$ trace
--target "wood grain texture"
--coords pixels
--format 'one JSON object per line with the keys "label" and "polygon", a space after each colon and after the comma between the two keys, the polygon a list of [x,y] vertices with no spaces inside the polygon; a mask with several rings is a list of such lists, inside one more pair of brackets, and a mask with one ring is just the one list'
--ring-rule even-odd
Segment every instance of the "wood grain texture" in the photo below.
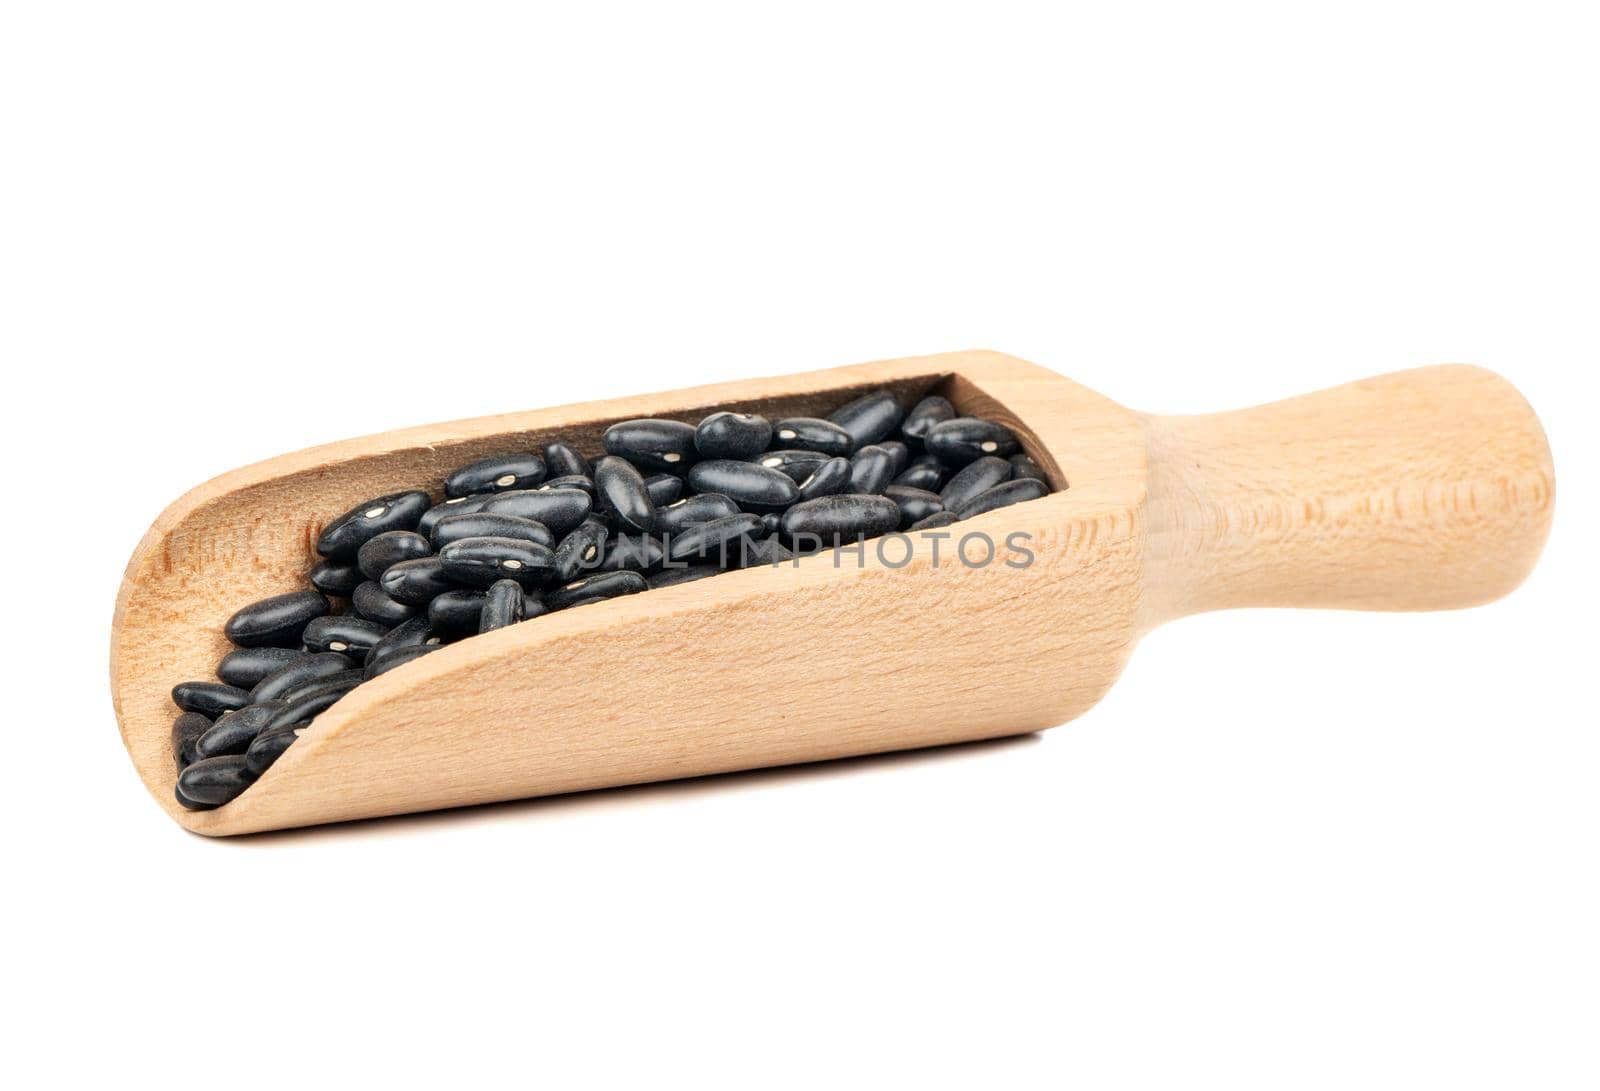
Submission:
{"label": "wood grain texture", "polygon": [[[1553,487],[1548,453],[1534,415],[1505,382],[1473,368],[1426,369],[1236,414],[1194,418],[1145,418],[1042,368],[996,353],[966,351],[410,429],[311,449],[238,470],[192,490],[160,516],[132,557],[118,600],[112,640],[112,691],[124,742],[152,795],[189,830],[225,835],[1025,733],[1063,723],[1092,706],[1117,678],[1139,635],[1162,619],[1232,605],[1336,605],[1402,608],[1470,604],[1506,591],[1530,568],[1548,529]],[[562,438],[590,454],[608,423],[644,415],[694,420],[715,407],[742,406],[775,415],[815,414],[881,384],[910,396],[937,388],[965,411],[1007,421],[1064,492],[877,549],[734,573],[552,615],[448,647],[362,686],[333,707],[241,798],[213,812],[186,812],[173,799],[170,686],[209,675],[227,646],[221,623],[248,601],[303,585],[323,522],[365,498],[402,487],[438,487],[448,469],[478,456]],[[954,555],[958,539],[977,532],[1004,546],[1008,534],[1025,533],[1033,564],[969,567]]]}

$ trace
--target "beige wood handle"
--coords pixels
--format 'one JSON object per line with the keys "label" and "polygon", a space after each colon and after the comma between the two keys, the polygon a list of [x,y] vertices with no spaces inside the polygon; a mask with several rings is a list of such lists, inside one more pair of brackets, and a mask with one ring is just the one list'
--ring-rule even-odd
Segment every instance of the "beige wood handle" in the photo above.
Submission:
{"label": "beige wood handle", "polygon": [[1553,508],[1554,472],[1543,430],[1529,405],[1507,381],[1481,368],[1451,365],[1396,373],[1253,409],[1205,416],[1146,417],[1150,462],[1147,624],[1214,608],[1303,606],[1402,610],[1464,607],[1489,601],[1512,590],[1529,572],[1545,542]]}

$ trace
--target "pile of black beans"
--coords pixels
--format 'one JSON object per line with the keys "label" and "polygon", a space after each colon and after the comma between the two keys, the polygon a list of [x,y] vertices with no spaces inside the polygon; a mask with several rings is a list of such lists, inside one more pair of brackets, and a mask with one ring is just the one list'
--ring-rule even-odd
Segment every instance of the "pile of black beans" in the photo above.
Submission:
{"label": "pile of black beans", "polygon": [[484,459],[459,468],[444,480],[444,500],[416,488],[364,501],[326,526],[315,546],[323,560],[310,572],[311,587],[244,606],[226,622],[225,633],[235,646],[216,667],[219,681],[184,682],[171,692],[182,713],[172,727],[178,801],[192,810],[219,807],[239,795],[284,752],[311,721],[356,686],[455,640],[572,607],[709,576],[726,569],[777,564],[808,552],[896,532],[936,528],[1050,492],[1045,476],[1003,424],[958,415],[949,400],[930,395],[906,412],[889,391],[854,399],[826,418],[798,417],[771,421],[756,413],[715,412],[695,425],[657,418],[623,421],[604,431],[604,456],[592,463],[565,443]]}

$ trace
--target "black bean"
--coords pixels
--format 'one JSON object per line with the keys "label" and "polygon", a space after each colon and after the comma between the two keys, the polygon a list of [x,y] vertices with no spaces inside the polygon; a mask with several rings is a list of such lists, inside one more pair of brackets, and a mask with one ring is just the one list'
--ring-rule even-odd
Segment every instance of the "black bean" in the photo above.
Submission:
{"label": "black bean", "polygon": [[682,497],[685,483],[683,478],[669,474],[657,474],[645,478],[645,486],[653,503],[658,507],[675,502]]}
{"label": "black bean", "polygon": [[546,478],[546,464],[538,454],[525,453],[492,457],[476,461],[456,470],[447,477],[445,487],[446,497],[458,497],[517,489],[526,489],[539,485]]}
{"label": "black bean", "polygon": [[933,491],[937,491],[944,479],[943,467],[935,455],[923,455],[914,460],[894,479],[893,484]]}
{"label": "black bean", "polygon": [[802,501],[843,492],[849,487],[851,475],[851,460],[843,457],[835,457],[823,463],[809,476],[798,483],[799,491],[798,500]]}
{"label": "black bean", "polygon": [[688,527],[671,539],[667,551],[668,558],[675,562],[709,562],[725,566],[737,566],[742,540],[762,532],[761,517],[751,514],[740,514]]}
{"label": "black bean", "polygon": [[337,653],[306,654],[300,659],[283,667],[262,679],[251,692],[252,701],[259,703],[282,698],[285,694],[304,683],[333,676],[351,668],[354,664],[350,657]]}
{"label": "black bean", "polygon": [[593,499],[596,494],[596,486],[591,474],[565,476],[549,479],[539,487],[539,491],[544,491],[563,488],[574,488],[586,492]]}
{"label": "black bean", "polygon": [[506,514],[476,512],[448,516],[438,521],[432,529],[430,541],[435,551],[452,542],[465,538],[490,537],[521,539],[553,548],[558,540],[548,527],[534,520]]}
{"label": "black bean", "polygon": [[279,727],[270,732],[263,732],[257,735],[246,752],[246,761],[249,771],[258,777],[265,772],[296,740],[300,731],[310,725],[292,724]]}
{"label": "black bean", "polygon": [[874,445],[890,454],[892,463],[892,474],[897,475],[906,468],[910,460],[910,450],[906,444],[897,440],[886,440]]}
{"label": "black bean", "polygon": [[640,472],[632,463],[621,457],[607,455],[595,463],[595,483],[600,510],[614,520],[620,529],[642,533],[650,531],[655,515],[655,506]]}
{"label": "black bean", "polygon": [[755,414],[722,411],[709,415],[700,422],[695,431],[695,444],[700,457],[708,459],[751,460],[766,449],[772,438],[772,425],[765,417]]}
{"label": "black bean", "polygon": [[647,589],[645,578],[636,572],[620,571],[589,576],[560,587],[546,596],[545,603],[549,610],[554,611],[588,604],[624,595],[636,593]]}
{"label": "black bean", "polygon": [[612,539],[600,567],[600,571],[635,571],[648,574],[659,568],[666,556],[661,537],[654,535],[629,535],[621,534]]}
{"label": "black bean", "polygon": [[852,438],[852,450],[887,439],[900,424],[904,414],[896,398],[887,391],[876,391],[850,401],[830,414],[828,419],[843,428]]}
{"label": "black bean", "polygon": [[224,633],[231,642],[241,647],[257,647],[264,646],[297,647],[306,624],[314,618],[329,613],[330,605],[326,597],[317,591],[300,591],[270,597],[251,604],[234,613],[224,626]]}
{"label": "black bean", "polygon": [[695,465],[689,472],[689,485],[696,493],[721,493],[743,508],[759,512],[783,510],[798,498],[799,492],[794,480],[781,470],[760,464],[727,460],[709,460]]}
{"label": "black bean", "polygon": [[562,539],[555,551],[554,576],[560,582],[570,582],[585,570],[597,568],[603,560],[609,529],[599,520],[589,519]]}
{"label": "black bean", "polygon": [[763,467],[781,472],[796,482],[806,479],[831,457],[823,452],[799,449],[781,449],[767,452],[758,457],[755,463]]}
{"label": "black bean", "polygon": [[527,621],[544,615],[550,611],[542,597],[532,597],[525,590],[522,611],[522,620]]}
{"label": "black bean", "polygon": [[357,588],[352,597],[352,608],[359,617],[382,625],[393,626],[410,619],[416,615],[417,607],[397,600],[387,592],[378,581],[368,581]]}
{"label": "black bean", "polygon": [[931,395],[918,402],[906,416],[901,426],[901,433],[907,440],[920,444],[925,442],[928,432],[936,425],[955,418],[956,412],[952,404],[946,398],[936,395]]}
{"label": "black bean", "polygon": [[183,712],[174,720],[171,732],[172,749],[179,770],[197,760],[196,745],[199,738],[212,727],[212,720],[198,713],[192,712]]}
{"label": "black bean", "polygon": [[419,490],[409,490],[385,495],[361,503],[330,523],[323,531],[316,544],[316,551],[328,559],[346,561],[354,559],[361,545],[378,534],[387,530],[413,530],[433,503],[427,493]]}
{"label": "black bean", "polygon": [[895,475],[894,459],[890,452],[876,445],[869,445],[861,448],[850,460],[850,472],[847,488],[840,491],[863,495],[880,494],[889,486]]}
{"label": "black bean", "polygon": [[[446,597],[464,592],[447,592],[431,601],[429,605],[429,615],[416,617],[393,628],[367,652],[364,663],[369,665],[379,659],[398,650],[426,643],[433,635],[432,614],[435,606]],[[469,631],[476,631],[476,614],[474,614],[473,623]]]}
{"label": "black bean", "polygon": [[389,531],[378,535],[365,542],[358,551],[357,562],[361,573],[369,580],[379,580],[388,567],[405,560],[413,560],[429,556],[434,551],[428,539],[413,531]]}
{"label": "black bean", "polygon": [[670,536],[695,523],[707,522],[740,513],[739,506],[727,496],[717,493],[710,492],[697,494],[657,509],[653,532]]}
{"label": "black bean", "polygon": [[352,592],[365,578],[356,563],[324,561],[312,568],[309,578],[312,585],[319,591],[331,596],[348,597]]}
{"label": "black bean", "polygon": [[349,676],[341,675],[341,682],[335,686],[330,679],[327,685],[314,687],[293,701],[287,701],[270,715],[260,728],[263,732],[283,725],[309,721],[330,707],[358,685],[361,679],[343,680]]}
{"label": "black bean", "polygon": [[793,559],[796,555],[775,538],[766,538],[748,544],[740,559],[742,567],[758,567],[764,565],[776,565]]}
{"label": "black bean", "polygon": [[494,583],[487,592],[479,623],[479,633],[487,633],[522,621],[524,598],[522,587],[515,580],[505,579]]}
{"label": "black bean", "polygon": [[848,455],[855,447],[851,434],[839,425],[827,420],[805,417],[792,417],[780,420],[774,425],[773,440],[784,448],[798,449],[820,452],[830,456]]}
{"label": "black bean", "polygon": [[653,419],[638,419],[618,423],[605,431],[601,440],[607,453],[625,458],[642,469],[654,472],[682,472],[695,455],[695,427],[676,421]]}
{"label": "black bean", "polygon": [[902,486],[891,486],[885,490],[885,495],[900,507],[902,527],[908,528],[931,516],[944,510],[943,505],[938,495],[930,491]]}
{"label": "black bean", "polygon": [[197,760],[228,754],[243,754],[260,731],[263,725],[276,710],[276,703],[253,705],[222,716],[197,741],[194,748]]}
{"label": "black bean", "polygon": [[779,533],[781,526],[781,513],[770,512],[761,515],[761,524],[760,537],[768,538]]}
{"label": "black bean", "polygon": [[820,538],[824,544],[841,544],[884,534],[897,529],[900,524],[900,510],[894,501],[884,496],[846,493],[798,503],[783,514],[781,531],[790,541],[802,536]]}
{"label": "black bean", "polygon": [[347,653],[356,658],[363,658],[393,626],[346,615],[337,617],[326,617],[315,619],[307,626],[303,638],[306,648],[313,652]]}
{"label": "black bean", "polygon": [[1044,482],[1031,479],[1023,479],[1004,482],[989,489],[969,500],[956,510],[962,520],[1017,503],[1042,497],[1050,491]]}
{"label": "black bean", "polygon": [[249,690],[270,674],[291,663],[308,657],[308,653],[298,649],[265,647],[234,650],[224,657],[217,667],[217,675],[226,684]]}
{"label": "black bean", "polygon": [[582,523],[592,510],[593,500],[589,493],[577,488],[542,488],[533,490],[512,491],[496,494],[488,499],[481,510],[486,512],[512,515],[544,524],[558,539]]}
{"label": "black bean", "polygon": [[456,586],[446,571],[440,558],[436,556],[404,562],[391,566],[384,574],[381,584],[383,592],[396,601],[412,607],[422,607],[436,595]]}
{"label": "black bean", "polygon": [[220,683],[206,682],[184,682],[173,687],[171,694],[174,703],[185,711],[196,712],[213,719],[227,712],[245,707],[251,700],[249,691]]}
{"label": "black bean", "polygon": [[1042,469],[1031,457],[1024,453],[1019,453],[1012,456],[1009,460],[1012,467],[1012,480],[1037,480],[1048,484],[1048,478]]}
{"label": "black bean", "polygon": [[652,589],[677,585],[716,575],[722,571],[721,567],[711,564],[669,567],[647,578],[648,587]]}
{"label": "black bean", "polygon": [[399,649],[376,660],[365,667],[364,674],[365,679],[370,680],[437,650],[443,645],[425,643],[420,645]]}
{"label": "black bean", "polygon": [[911,525],[907,530],[911,532],[938,529],[951,525],[959,521],[959,517],[953,512],[946,510],[928,516]]}
{"label": "black bean", "polygon": [[970,463],[954,475],[946,484],[940,494],[941,500],[946,509],[956,511],[967,502],[984,491],[1010,479],[1012,468],[1007,460],[993,456],[984,456]]}
{"label": "black bean", "polygon": [[477,633],[487,592],[480,590],[459,589],[445,592],[437,596],[429,603],[427,619],[433,629],[442,633],[460,634]]}
{"label": "black bean", "polygon": [[457,515],[481,511],[486,504],[497,495],[491,493],[467,497],[451,498],[428,509],[423,515],[415,528],[416,532],[431,540],[438,523],[444,519]]}
{"label": "black bean", "polygon": [[285,705],[298,703],[308,698],[315,697],[330,693],[345,693],[359,685],[364,677],[363,668],[357,667],[330,676],[301,683],[284,694],[280,701]]}
{"label": "black bean", "polygon": [[1018,441],[1009,429],[998,423],[979,419],[958,417],[938,424],[929,430],[925,440],[928,451],[938,456],[948,464],[963,464],[980,457],[990,455],[1006,458],[1018,450]]}
{"label": "black bean", "polygon": [[447,576],[457,584],[486,587],[500,580],[511,579],[520,586],[536,583],[552,574],[555,563],[554,552],[546,546],[520,539],[486,537],[463,539],[448,544],[440,550],[439,559]]}
{"label": "black bean", "polygon": [[573,476],[590,477],[592,473],[589,464],[585,458],[569,445],[559,442],[553,442],[544,447],[544,457],[550,478]]}
{"label": "black bean", "polygon": [[197,810],[221,806],[240,795],[255,779],[243,755],[225,755],[197,761],[186,768],[179,775],[176,786],[177,799],[185,806]]}

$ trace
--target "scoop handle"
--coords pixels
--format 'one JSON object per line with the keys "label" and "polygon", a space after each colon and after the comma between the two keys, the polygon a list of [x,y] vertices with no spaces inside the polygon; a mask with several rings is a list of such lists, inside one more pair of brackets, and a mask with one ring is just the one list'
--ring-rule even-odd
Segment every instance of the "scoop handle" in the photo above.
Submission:
{"label": "scoop handle", "polygon": [[1146,416],[1149,468],[1146,613],[1149,624],[1205,610],[1235,607],[1324,607],[1393,610],[1445,609],[1482,604],[1513,590],[1531,570],[1547,536],[1553,510],[1555,476],[1542,426],[1523,396],[1502,377],[1481,368],[1449,364],[1395,373],[1252,409],[1202,416]]}

